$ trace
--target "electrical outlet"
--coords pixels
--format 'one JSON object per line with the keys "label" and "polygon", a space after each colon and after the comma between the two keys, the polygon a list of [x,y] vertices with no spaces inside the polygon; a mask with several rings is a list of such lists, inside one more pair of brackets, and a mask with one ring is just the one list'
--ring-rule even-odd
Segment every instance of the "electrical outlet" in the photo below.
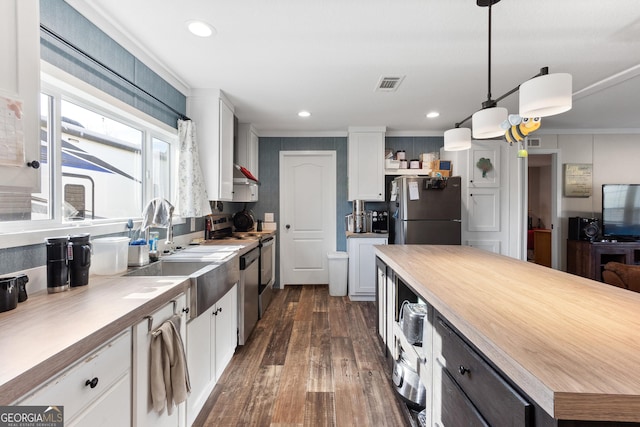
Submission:
{"label": "electrical outlet", "polygon": [[195,231],[196,225],[196,220],[195,218],[191,218],[190,227],[190,231],[193,232]]}

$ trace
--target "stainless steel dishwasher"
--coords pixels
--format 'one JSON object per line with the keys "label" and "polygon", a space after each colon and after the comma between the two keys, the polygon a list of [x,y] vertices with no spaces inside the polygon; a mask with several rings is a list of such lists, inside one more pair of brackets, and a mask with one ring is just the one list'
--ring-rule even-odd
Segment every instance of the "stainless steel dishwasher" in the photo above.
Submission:
{"label": "stainless steel dishwasher", "polygon": [[238,345],[244,345],[254,328],[258,320],[259,312],[259,308],[258,304],[259,298],[259,282],[260,278],[259,261],[260,251],[258,247],[240,256],[240,277],[238,303],[238,331]]}

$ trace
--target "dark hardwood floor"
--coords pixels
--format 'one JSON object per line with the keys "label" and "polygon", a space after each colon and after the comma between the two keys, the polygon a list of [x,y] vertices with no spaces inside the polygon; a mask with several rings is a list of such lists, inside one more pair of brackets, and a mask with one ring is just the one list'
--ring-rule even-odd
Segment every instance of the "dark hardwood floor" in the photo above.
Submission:
{"label": "dark hardwood floor", "polygon": [[375,307],[373,302],[351,302],[348,297],[330,297],[327,286],[306,285],[302,286],[288,286],[283,290],[275,290],[274,299],[264,316],[258,323],[246,345],[239,348],[193,426],[407,426],[406,411],[392,389],[389,372],[375,329]]}

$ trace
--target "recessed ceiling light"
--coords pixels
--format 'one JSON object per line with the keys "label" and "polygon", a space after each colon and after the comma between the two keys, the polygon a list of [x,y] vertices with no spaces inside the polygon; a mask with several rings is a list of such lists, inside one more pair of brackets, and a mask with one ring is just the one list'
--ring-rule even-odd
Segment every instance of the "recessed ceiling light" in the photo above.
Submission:
{"label": "recessed ceiling light", "polygon": [[212,26],[204,22],[196,20],[192,20],[187,22],[187,26],[190,32],[195,35],[201,37],[208,37],[214,34],[215,30]]}
{"label": "recessed ceiling light", "polygon": [[426,114],[427,119],[428,118],[435,118],[439,116],[440,114],[440,113],[436,111],[433,111]]}
{"label": "recessed ceiling light", "polygon": [[298,114],[299,117],[310,117],[311,115],[311,113],[307,111],[300,111]]}

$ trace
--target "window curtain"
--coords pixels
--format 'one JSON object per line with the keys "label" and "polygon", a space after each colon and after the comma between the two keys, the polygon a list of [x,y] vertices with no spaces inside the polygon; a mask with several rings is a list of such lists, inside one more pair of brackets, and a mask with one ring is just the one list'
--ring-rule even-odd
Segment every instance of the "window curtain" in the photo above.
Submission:
{"label": "window curtain", "polygon": [[211,213],[199,159],[198,148],[196,137],[196,127],[192,120],[178,120],[179,154],[178,177],[178,214],[182,217],[201,217]]}

